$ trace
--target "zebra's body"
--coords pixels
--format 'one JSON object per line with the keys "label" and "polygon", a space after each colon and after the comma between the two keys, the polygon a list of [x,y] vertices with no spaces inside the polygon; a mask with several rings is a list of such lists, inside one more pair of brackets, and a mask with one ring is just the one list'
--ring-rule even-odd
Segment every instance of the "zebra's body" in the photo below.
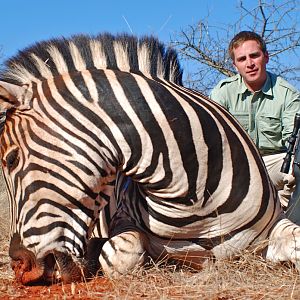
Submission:
{"label": "zebra's body", "polygon": [[152,38],[138,40],[134,37],[102,35],[95,38],[83,36],[40,43],[22,52],[7,62],[7,69],[0,78],[0,105],[8,111],[1,139],[1,155],[12,202],[12,240],[10,250],[17,278],[24,283],[48,280],[51,274],[50,253],[59,264],[69,264],[62,271],[62,280],[69,281],[81,276],[81,271],[74,259],[85,257],[88,242],[105,201],[105,195],[112,193],[112,182],[119,176],[112,196],[117,206],[108,234],[110,239],[106,242],[100,256],[101,267],[110,275],[121,274],[138,263],[146,250],[154,259],[166,254],[173,258],[182,258],[197,263],[200,256],[228,257],[269,237],[276,245],[266,255],[273,260],[287,259],[297,263],[295,251],[280,242],[283,228],[287,231],[283,238],[290,240],[300,230],[296,225],[282,226],[287,220],[281,217],[281,207],[257,150],[247,135],[230,115],[218,105],[202,95],[181,86],[181,72],[176,55],[172,50],[165,51],[162,45]]}

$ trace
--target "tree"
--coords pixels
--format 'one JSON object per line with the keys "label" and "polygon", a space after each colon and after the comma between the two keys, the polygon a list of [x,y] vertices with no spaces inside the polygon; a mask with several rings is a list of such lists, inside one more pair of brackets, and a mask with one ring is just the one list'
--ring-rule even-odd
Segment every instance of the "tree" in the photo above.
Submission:
{"label": "tree", "polygon": [[264,37],[270,57],[270,61],[268,65],[268,70],[282,76],[298,88],[300,88],[300,77],[299,73],[300,67],[299,61],[300,51],[300,30],[297,15],[299,12],[299,0],[287,0],[283,1],[276,0],[268,1],[258,0],[254,8],[248,7],[240,0],[238,8],[241,17],[233,24],[227,24],[222,27],[209,23],[209,16],[203,21],[189,27],[176,34],[176,38],[171,38],[171,44],[177,48],[180,57],[190,65],[193,64],[193,71],[190,71],[185,77],[185,85],[202,91],[208,94],[218,81],[226,76],[231,76],[237,74],[227,53],[228,44],[232,37],[241,30],[252,30]]}

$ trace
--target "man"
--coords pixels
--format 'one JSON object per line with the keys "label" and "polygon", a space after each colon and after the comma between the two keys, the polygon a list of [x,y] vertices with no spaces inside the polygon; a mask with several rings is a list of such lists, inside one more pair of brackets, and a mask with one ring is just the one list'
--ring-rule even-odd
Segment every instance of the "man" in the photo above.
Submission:
{"label": "man", "polygon": [[235,36],[230,42],[228,51],[238,75],[220,81],[211,93],[211,98],[226,108],[240,123],[249,134],[258,148],[262,156],[270,176],[277,190],[282,206],[286,207],[293,191],[295,183],[294,175],[281,173],[280,171],[287,148],[287,141],[291,134],[293,129],[295,113],[300,112],[300,95],[297,90],[282,78],[266,71],[266,67],[269,57],[264,40],[258,34],[248,31],[242,31]]}

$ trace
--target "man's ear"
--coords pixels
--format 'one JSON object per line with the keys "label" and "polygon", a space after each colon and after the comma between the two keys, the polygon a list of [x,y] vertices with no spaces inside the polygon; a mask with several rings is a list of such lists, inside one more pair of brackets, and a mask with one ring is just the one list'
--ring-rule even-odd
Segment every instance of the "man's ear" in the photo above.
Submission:
{"label": "man's ear", "polygon": [[269,54],[267,50],[264,54],[266,61],[266,65],[269,61]]}
{"label": "man's ear", "polygon": [[236,71],[238,72],[238,69],[235,64],[233,60],[233,65]]}
{"label": "man's ear", "polygon": [[28,88],[26,85],[22,86],[17,85],[2,81],[0,81],[0,110],[7,110],[13,108],[17,108],[21,110],[29,109],[30,107],[29,103],[32,98],[32,93]]}

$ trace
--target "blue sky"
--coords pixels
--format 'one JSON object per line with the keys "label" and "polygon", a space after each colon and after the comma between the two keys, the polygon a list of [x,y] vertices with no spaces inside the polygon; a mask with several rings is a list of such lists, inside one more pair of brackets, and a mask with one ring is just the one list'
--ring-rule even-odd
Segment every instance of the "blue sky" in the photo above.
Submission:
{"label": "blue sky", "polygon": [[60,36],[69,36],[76,33],[85,33],[94,34],[105,31],[113,33],[123,32],[132,33],[137,35],[152,34],[158,37],[164,42],[168,42],[172,36],[189,25],[193,24],[209,15],[211,20],[217,23],[227,23],[238,18],[238,0],[155,0],[147,1],[137,0],[41,0],[7,0],[1,2],[1,15],[0,38],[1,53],[0,62],[13,55],[20,49],[27,47],[37,41]]}
{"label": "blue sky", "polygon": [[[201,20],[209,20],[211,25],[224,28],[238,20],[240,16],[239,4],[241,0],[153,0],[147,1],[137,0],[20,0],[2,0],[0,6],[1,11],[0,26],[0,65],[6,59],[16,54],[20,50],[33,44],[38,41],[61,36],[69,37],[70,35],[79,33],[96,34],[102,32],[121,33],[125,32],[134,34],[138,36],[149,34],[156,36],[162,41],[166,43],[178,36],[181,30],[186,30],[189,25],[194,25]],[[197,64],[180,60],[184,70],[184,76],[196,68]],[[244,5],[250,9],[257,6],[258,0],[243,0]]]}

